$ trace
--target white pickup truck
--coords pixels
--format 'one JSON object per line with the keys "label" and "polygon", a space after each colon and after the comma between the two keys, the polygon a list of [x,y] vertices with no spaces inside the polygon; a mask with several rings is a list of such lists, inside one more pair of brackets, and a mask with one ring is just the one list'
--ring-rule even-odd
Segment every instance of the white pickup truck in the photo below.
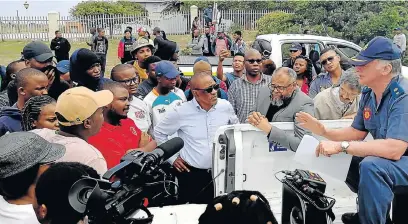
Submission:
{"label": "white pickup truck", "polygon": [[[267,34],[257,36],[252,45],[255,48],[261,52],[266,57],[274,61],[277,67],[281,67],[284,60],[286,60],[289,56],[289,50],[290,46],[294,41],[304,45],[303,54],[309,57],[313,61],[317,62],[319,59],[318,54],[312,52],[320,52],[326,48],[333,48],[340,56],[343,69],[348,69],[347,61],[358,53],[362,48],[354,43],[344,40],[325,36],[321,36],[297,34]],[[180,56],[178,64],[181,71],[187,76],[193,75],[193,64],[196,57],[194,56]],[[228,58],[223,62],[224,68],[224,72],[232,72],[232,58]],[[214,76],[216,73],[218,62],[218,57],[208,57],[212,68]],[[402,71],[403,75],[408,77],[408,67],[403,66]]]}

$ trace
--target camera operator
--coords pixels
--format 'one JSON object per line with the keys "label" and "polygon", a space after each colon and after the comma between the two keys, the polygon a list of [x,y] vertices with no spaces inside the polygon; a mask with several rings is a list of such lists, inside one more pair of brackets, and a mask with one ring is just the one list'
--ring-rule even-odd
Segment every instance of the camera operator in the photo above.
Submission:
{"label": "camera operator", "polygon": [[238,119],[231,105],[228,101],[222,99],[218,99],[217,92],[219,85],[215,83],[210,71],[194,74],[191,80],[191,90],[194,96],[193,100],[184,103],[180,106],[173,108],[166,113],[163,118],[154,129],[155,140],[161,143],[167,141],[168,137],[176,133],[184,140],[185,144],[178,157],[173,164],[176,171],[179,184],[179,203],[208,203],[214,198],[214,186],[212,182],[212,175],[211,171],[212,163],[212,140],[218,127],[225,125],[238,123]]}
{"label": "camera operator", "polygon": [[39,178],[35,189],[36,200],[33,202],[33,207],[38,220],[42,224],[49,224],[53,223],[58,224],[74,224],[81,223],[85,218],[85,214],[81,214],[74,210],[69,203],[68,197],[71,186],[77,181],[81,179],[85,176],[88,176],[92,178],[99,179],[100,177],[94,169],[86,165],[74,162],[62,162],[51,165]]}

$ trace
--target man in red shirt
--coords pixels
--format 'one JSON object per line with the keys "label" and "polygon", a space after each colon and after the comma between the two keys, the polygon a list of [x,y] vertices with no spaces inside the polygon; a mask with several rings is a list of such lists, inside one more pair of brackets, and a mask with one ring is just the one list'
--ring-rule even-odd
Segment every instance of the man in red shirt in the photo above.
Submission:
{"label": "man in red shirt", "polygon": [[157,146],[156,141],[146,141],[146,140],[141,131],[135,124],[133,120],[127,117],[129,109],[129,94],[127,89],[120,83],[111,81],[104,84],[103,89],[106,90],[110,90],[114,96],[113,102],[104,109],[104,122],[98,134],[89,138],[88,142],[99,150],[103,155],[107,162],[108,168],[109,169],[119,164],[122,157],[130,150],[139,150],[147,152],[154,150]]}

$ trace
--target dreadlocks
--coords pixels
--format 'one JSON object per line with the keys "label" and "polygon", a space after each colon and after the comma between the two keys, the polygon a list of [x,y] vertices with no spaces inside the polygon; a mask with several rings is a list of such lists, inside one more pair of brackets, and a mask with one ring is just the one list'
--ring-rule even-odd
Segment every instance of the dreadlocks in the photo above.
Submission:
{"label": "dreadlocks", "polygon": [[[307,57],[302,55],[298,55],[300,56],[296,57],[295,61],[299,59],[302,59],[306,61],[307,63],[307,67],[306,71],[302,74],[298,74],[298,75],[298,78],[301,78],[306,77],[308,82],[307,83],[310,87],[310,85],[313,80],[313,64],[311,60]],[[299,76],[303,76],[301,77],[299,77]]]}
{"label": "dreadlocks", "polygon": [[26,102],[22,112],[22,127],[24,131],[29,131],[35,129],[34,122],[37,121],[43,107],[49,104],[52,104],[57,102],[51,97],[47,95],[43,95],[41,96],[35,96],[31,98]]}
{"label": "dreadlocks", "polygon": [[199,219],[199,224],[245,224],[249,223],[254,224],[278,224],[278,223],[272,212],[269,204],[266,198],[258,191],[234,191],[227,195],[220,196],[215,198],[212,203],[208,204],[206,209]]}

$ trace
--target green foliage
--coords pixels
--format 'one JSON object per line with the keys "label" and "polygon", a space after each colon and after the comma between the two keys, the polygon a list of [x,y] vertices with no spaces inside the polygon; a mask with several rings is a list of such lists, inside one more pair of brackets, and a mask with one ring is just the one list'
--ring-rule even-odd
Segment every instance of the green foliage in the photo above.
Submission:
{"label": "green foliage", "polygon": [[[251,10],[264,9],[272,9],[276,8],[276,2],[272,1],[254,1],[232,0],[216,0],[218,7],[218,9],[223,10],[248,10],[253,9]],[[188,10],[192,5],[198,6],[199,10],[202,10],[210,5],[210,4],[213,5],[214,1],[215,0],[191,0],[193,1],[187,0],[183,0],[182,2],[184,3],[183,8]]]}
{"label": "green foliage", "polygon": [[78,4],[72,8],[70,12],[72,16],[77,16],[100,15],[105,14],[110,15],[114,15],[118,14],[123,15],[135,15],[147,12],[140,4],[134,2],[128,1],[106,2],[108,1],[85,1]]}
{"label": "green foliage", "polygon": [[406,28],[408,24],[408,1],[386,1],[382,2],[366,1],[304,1],[288,1],[280,2],[275,4],[275,9],[284,9],[293,11],[291,18],[278,13],[273,13],[265,16],[257,21],[260,28],[258,33],[303,33],[303,30],[308,29],[312,31],[312,34],[321,35],[326,35],[326,31],[331,36],[350,40],[358,44],[364,44],[377,35],[392,37],[393,28],[397,27]]}
{"label": "green foliage", "polygon": [[263,17],[257,21],[258,25],[258,30],[259,34],[276,33],[299,33],[299,26],[296,30],[296,26],[294,24],[294,16],[295,15],[282,12],[275,12],[268,14]]}

